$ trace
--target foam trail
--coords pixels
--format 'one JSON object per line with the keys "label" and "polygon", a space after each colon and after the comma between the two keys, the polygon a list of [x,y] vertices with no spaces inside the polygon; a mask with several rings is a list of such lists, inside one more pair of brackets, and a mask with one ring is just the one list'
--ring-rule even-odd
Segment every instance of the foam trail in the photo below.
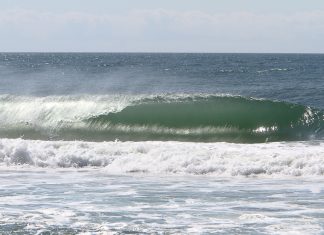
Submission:
{"label": "foam trail", "polygon": [[23,167],[44,167],[55,168],[86,167],[97,167],[110,174],[138,173],[167,175],[171,174],[182,175],[209,175],[229,177],[258,175],[274,177],[291,176],[319,176],[324,175],[324,142],[302,142],[255,144],[206,143],[160,142],[104,142],[100,143],[72,141],[43,141],[0,139],[0,163],[2,167],[10,167],[19,165]]}

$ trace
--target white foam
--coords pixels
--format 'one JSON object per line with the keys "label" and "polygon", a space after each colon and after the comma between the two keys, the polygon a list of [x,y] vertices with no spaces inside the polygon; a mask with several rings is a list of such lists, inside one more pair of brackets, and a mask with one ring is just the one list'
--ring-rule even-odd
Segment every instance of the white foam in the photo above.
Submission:
{"label": "white foam", "polygon": [[313,219],[309,218],[310,219],[303,218],[303,220],[291,221],[284,223],[274,224],[270,225],[265,228],[266,230],[269,234],[288,235],[300,235],[307,234],[311,235],[322,234],[323,232],[323,228],[317,223],[319,222],[315,223],[314,224]]}
{"label": "white foam", "polygon": [[1,122],[0,127],[4,126],[22,124],[27,126],[32,125],[38,127],[56,127],[62,123],[76,122],[92,116],[110,112],[116,112],[121,110],[128,105],[134,100],[138,99],[141,97],[121,96],[116,95],[114,96],[59,96],[37,97],[9,96],[0,96],[0,118]]}
{"label": "white foam", "polygon": [[110,174],[141,173],[149,174],[212,175],[228,177],[241,176],[253,176],[258,175],[275,177],[284,175],[289,176],[315,176],[324,175],[324,142],[318,142],[314,143],[306,142],[251,144],[209,143],[167,142],[99,142],[101,143],[74,141],[38,141],[18,139],[0,139],[0,166],[5,167],[11,167],[19,165],[23,167],[49,167],[53,168],[84,167],[98,167]]}

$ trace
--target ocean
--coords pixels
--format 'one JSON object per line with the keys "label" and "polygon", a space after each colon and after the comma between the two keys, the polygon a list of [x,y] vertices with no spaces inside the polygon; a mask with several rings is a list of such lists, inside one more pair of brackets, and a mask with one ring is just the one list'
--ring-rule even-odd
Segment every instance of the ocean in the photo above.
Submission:
{"label": "ocean", "polygon": [[213,54],[149,53],[0,53],[0,234],[320,234],[324,232],[324,54]]}

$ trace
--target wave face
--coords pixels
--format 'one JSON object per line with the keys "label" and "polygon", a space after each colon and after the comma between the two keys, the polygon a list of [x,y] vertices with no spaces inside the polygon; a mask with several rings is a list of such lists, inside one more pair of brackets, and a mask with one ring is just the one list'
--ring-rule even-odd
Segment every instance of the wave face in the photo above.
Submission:
{"label": "wave face", "polygon": [[124,141],[168,140],[185,141],[214,142],[222,141],[244,143],[322,139],[324,126],[323,111],[300,105],[276,101],[248,98],[237,96],[219,96],[203,95],[191,96],[179,95],[177,96],[115,96],[45,97],[44,98],[3,96],[0,99],[0,137],[5,138],[47,139],[68,140],[106,141],[118,139]]}
{"label": "wave face", "polygon": [[323,141],[315,142],[271,143],[254,144],[208,143],[162,142],[157,141],[145,142],[103,142],[97,143],[93,142],[67,141],[42,141],[15,139],[0,139],[0,168],[19,166],[26,168],[30,167],[55,168],[73,168],[96,167],[110,174],[142,173],[149,174],[168,175],[172,174],[179,175],[211,175],[227,177],[240,176],[262,176],[279,177],[284,175],[289,176],[324,176],[324,156],[323,149],[324,145]]}

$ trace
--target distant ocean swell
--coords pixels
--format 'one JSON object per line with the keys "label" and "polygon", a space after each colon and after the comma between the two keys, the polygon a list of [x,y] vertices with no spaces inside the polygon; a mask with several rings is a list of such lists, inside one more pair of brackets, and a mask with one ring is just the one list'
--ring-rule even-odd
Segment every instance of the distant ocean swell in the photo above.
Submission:
{"label": "distant ocean swell", "polygon": [[322,139],[324,135],[324,128],[323,111],[301,105],[277,101],[248,98],[239,96],[219,95],[203,95],[121,96],[74,96],[32,97],[0,96],[0,138],[15,138],[49,140],[111,141],[116,139],[124,141],[148,141],[152,140],[171,141],[216,142],[224,141],[238,143],[255,143],[279,141],[293,141]]}

